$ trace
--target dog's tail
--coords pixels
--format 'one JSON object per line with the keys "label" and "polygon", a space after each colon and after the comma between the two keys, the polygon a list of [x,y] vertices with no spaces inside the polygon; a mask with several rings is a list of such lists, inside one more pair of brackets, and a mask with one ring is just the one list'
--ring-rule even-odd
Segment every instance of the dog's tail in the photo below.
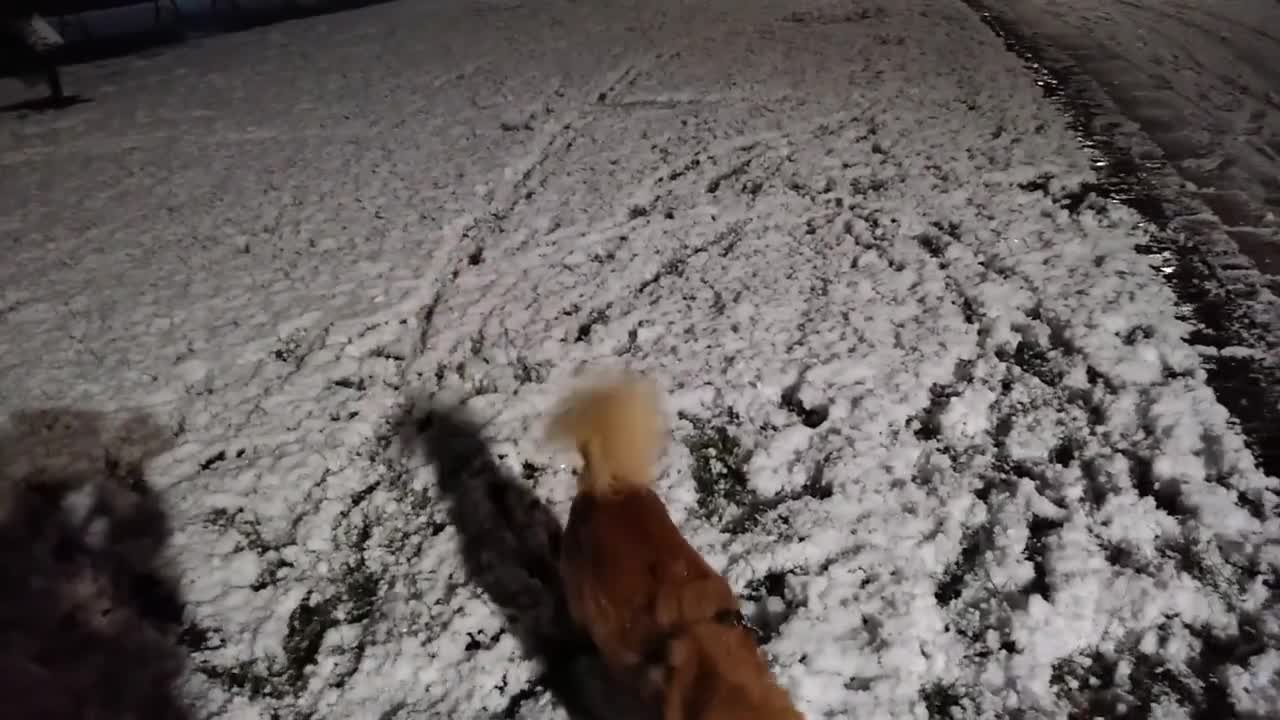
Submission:
{"label": "dog's tail", "polygon": [[549,425],[548,436],[553,442],[576,446],[585,463],[578,481],[579,493],[600,494],[650,487],[654,480],[655,468],[666,434],[656,384],[651,380],[633,373],[621,373],[573,392],[559,404]]}

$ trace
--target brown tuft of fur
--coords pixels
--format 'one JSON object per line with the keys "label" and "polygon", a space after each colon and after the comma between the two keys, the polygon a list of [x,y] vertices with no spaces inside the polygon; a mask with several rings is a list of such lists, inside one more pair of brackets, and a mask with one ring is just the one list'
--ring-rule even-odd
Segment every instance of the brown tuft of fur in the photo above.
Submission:
{"label": "brown tuft of fur", "polygon": [[664,720],[800,719],[786,692],[774,680],[749,628],[742,622],[739,601],[726,580],[687,542],[669,515],[661,498],[652,490],[656,461],[666,438],[655,384],[634,374],[624,374],[573,393],[560,405],[551,422],[549,437],[575,445],[585,460],[561,546],[560,568],[571,616],[583,627],[612,669],[663,696]]}
{"label": "brown tuft of fur", "polygon": [[577,391],[563,401],[554,414],[547,434],[553,442],[573,445],[583,457],[585,467],[579,478],[579,492],[598,495],[652,486],[654,478],[654,467],[662,450],[666,429],[664,424],[656,385],[651,380],[633,373],[618,373]]}

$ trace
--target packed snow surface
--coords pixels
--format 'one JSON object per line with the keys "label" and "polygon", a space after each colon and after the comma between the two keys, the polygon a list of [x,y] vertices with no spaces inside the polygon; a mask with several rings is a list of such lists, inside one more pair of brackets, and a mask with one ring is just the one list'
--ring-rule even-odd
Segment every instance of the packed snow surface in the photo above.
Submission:
{"label": "packed snow surface", "polygon": [[[164,439],[146,469],[170,516],[169,548],[187,605],[182,640],[191,657],[182,691],[203,718],[562,718],[584,696],[575,717],[611,717],[619,697],[587,689],[589,659],[546,651],[566,631],[555,605],[554,532],[572,497],[574,461],[542,444],[543,416],[583,369],[625,365],[654,374],[664,387],[674,435],[658,486],[678,524],[747,599],[779,677],[810,718],[1078,717],[1137,708],[1162,719],[1226,711],[1259,718],[1280,714],[1277,479],[1262,474],[1210,388],[1166,287],[1138,250],[1149,230],[1132,211],[1073,192],[1094,176],[1088,156],[1019,62],[959,0],[833,2],[472,0],[394,3],[192,43],[162,54],[68,68],[66,84],[94,100],[59,113],[0,119],[0,406],[19,440],[37,408],[149,417]],[[103,442],[143,442],[107,424]]]}
{"label": "packed snow surface", "polygon": [[[1182,196],[1204,208],[1203,216],[1191,225],[1203,235],[1222,234],[1262,272],[1261,284],[1280,296],[1280,73],[1280,4],[1273,0],[1008,0],[981,4],[1053,50],[1055,61],[1069,62],[1097,81],[1100,91],[1128,119],[1112,123],[1107,132],[1121,134],[1137,131],[1153,148],[1146,158],[1167,161],[1176,172]],[[1270,312],[1278,312],[1273,298]]]}

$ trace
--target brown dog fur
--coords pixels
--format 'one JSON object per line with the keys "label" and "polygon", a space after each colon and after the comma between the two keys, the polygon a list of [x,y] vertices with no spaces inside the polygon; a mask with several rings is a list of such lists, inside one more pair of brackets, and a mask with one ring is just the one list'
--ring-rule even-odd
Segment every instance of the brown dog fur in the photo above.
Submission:
{"label": "brown dog fur", "polygon": [[574,393],[561,404],[550,425],[551,439],[575,446],[584,461],[563,541],[560,565],[571,615],[586,631],[615,672],[638,679],[663,695],[664,720],[752,720],[802,718],[773,678],[749,628],[742,622],[739,602],[731,587],[682,536],[653,487],[657,460],[667,437],[654,383],[626,373]]}

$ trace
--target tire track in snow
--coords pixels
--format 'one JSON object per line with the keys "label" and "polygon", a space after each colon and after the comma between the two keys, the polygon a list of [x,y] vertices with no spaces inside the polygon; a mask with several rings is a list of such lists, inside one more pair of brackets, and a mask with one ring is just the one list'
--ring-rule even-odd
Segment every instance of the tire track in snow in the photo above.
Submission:
{"label": "tire track in snow", "polygon": [[[546,166],[571,148],[579,129],[592,118],[591,105],[603,103],[630,85],[643,70],[661,60],[662,55],[656,55],[644,60],[628,63],[610,73],[605,81],[593,92],[588,92],[586,97],[576,99],[570,108],[548,122],[534,142],[534,149],[521,161],[507,170],[508,176],[495,192],[488,215],[502,221],[538,191],[537,174]],[[551,92],[549,98],[562,95],[561,90]]]}
{"label": "tire track in snow", "polygon": [[[702,257],[713,255],[724,258],[732,254],[752,220],[749,199],[763,187],[762,173],[751,174],[754,165],[797,139],[836,134],[854,122],[854,116],[847,112],[807,120],[799,127],[783,131],[743,134],[699,146],[683,161],[662,164],[649,173],[627,201],[628,222],[624,227],[632,230],[664,228],[671,234],[686,231],[680,222],[671,217],[655,219],[657,209],[666,201],[678,197],[733,198],[725,203],[730,208],[716,222],[717,230],[701,242],[671,245],[672,250],[655,259],[656,268],[639,273],[631,273],[596,296],[604,299],[585,307],[570,301],[561,302],[561,313],[578,321],[572,340],[578,343],[588,342],[594,329],[610,322],[610,313],[618,299],[645,297],[655,300],[662,294],[653,290],[666,280],[679,281],[691,263]],[[626,355],[635,342],[638,328],[632,327],[620,354]],[[613,234],[612,227],[593,232],[597,240]],[[616,257],[616,249],[607,250],[609,259]],[[819,226],[811,223],[807,232],[816,232]],[[835,216],[828,211],[822,215],[829,221]]]}
{"label": "tire track in snow", "polygon": [[[841,112],[802,121],[800,128],[743,134],[697,145],[684,160],[660,163],[645,173],[628,197],[621,200],[620,218],[600,224],[566,227],[538,239],[542,243],[573,246],[579,241],[593,240],[593,267],[602,268],[622,253],[629,253],[628,237],[649,232],[680,234],[692,229],[686,221],[658,211],[669,200],[680,206],[691,198],[716,197],[720,190],[741,179],[752,164],[764,154],[811,133],[831,134],[855,121],[854,113]],[[614,299],[647,290],[664,278],[678,272],[691,260],[717,246],[721,255],[732,251],[739,210],[732,210],[719,225],[720,229],[688,247],[664,244],[634,250],[641,255],[652,255],[651,266],[636,274],[628,273],[595,295],[601,302],[582,304],[570,299],[547,299],[565,318],[572,318],[576,328],[569,336],[583,343],[592,327],[608,320],[607,312]],[[508,290],[522,282],[517,272],[496,275],[468,311],[489,319],[500,313]],[[532,239],[527,235],[501,254],[513,267],[546,262],[542,246],[522,250]],[[505,222],[520,211],[514,206],[509,214],[490,219],[485,237],[505,236]],[[613,84],[616,94],[639,74],[622,70]],[[484,260],[483,245],[474,244],[470,256],[473,267]],[[460,341],[478,343],[480,338]]]}
{"label": "tire track in snow", "polygon": [[[1132,9],[1139,17],[1144,13],[1161,17],[1178,27],[1195,31],[1192,35],[1164,29],[1159,25],[1144,28],[1144,32],[1162,40],[1164,46],[1180,48],[1179,55],[1190,60],[1189,67],[1184,65],[1179,68],[1182,72],[1215,76],[1234,91],[1233,95],[1224,100],[1231,101],[1250,96],[1250,89],[1228,74],[1229,68],[1220,68],[1214,63],[1205,61],[1197,57],[1197,51],[1204,50],[1203,39],[1209,37],[1218,37],[1217,45],[1226,47],[1230,52],[1243,59],[1250,68],[1264,76],[1270,71],[1266,61],[1241,47],[1234,47],[1210,24],[1193,20],[1186,8],[1177,12],[1140,3],[1131,0],[1122,4]],[[1219,106],[1218,110],[1225,110],[1220,105],[1224,98],[1216,98],[1205,94],[1202,86],[1200,96],[1192,97],[1178,90],[1174,83],[1165,80],[1161,89],[1176,94],[1192,107],[1202,103],[1212,103]],[[1216,17],[1220,24],[1228,20],[1223,16],[1215,16],[1209,13],[1198,13],[1206,17]],[[1145,69],[1135,61],[1129,61],[1136,72],[1143,73]],[[1263,37],[1274,42],[1266,33],[1257,32]],[[1257,99],[1270,103],[1271,99],[1265,96]],[[1244,27],[1234,23],[1225,23],[1240,28]],[[1221,128],[1222,134],[1230,131],[1226,128]]]}
{"label": "tire track in snow", "polygon": [[[1197,2],[1186,2],[1170,3],[1177,6],[1176,11],[1157,6],[1145,5],[1135,0],[1121,0],[1119,4],[1129,7],[1138,12],[1154,12],[1175,21],[1186,24],[1208,35],[1216,35],[1220,27],[1224,26],[1249,33],[1274,43],[1280,43],[1280,38],[1267,32],[1258,25],[1240,21],[1228,14],[1214,11],[1211,7]],[[1210,19],[1217,22],[1217,29],[1213,24],[1205,23],[1202,19]],[[1199,16],[1202,20],[1198,22],[1193,21],[1190,16]]]}
{"label": "tire track in snow", "polygon": [[[411,355],[402,366],[408,371],[425,353],[431,338],[437,310],[448,295],[449,289],[468,268],[482,264],[487,260],[486,253],[493,253],[498,240],[509,235],[507,220],[541,190],[548,168],[573,147],[579,129],[593,118],[591,105],[604,103],[625,89],[647,68],[661,61],[666,55],[657,54],[621,66],[609,74],[602,84],[573,101],[570,108],[546,123],[543,130],[533,144],[534,148],[523,160],[507,169],[483,214],[458,219],[454,224],[457,241],[454,247],[463,249],[465,253],[450,253],[448,279],[413,313],[417,319],[417,337]],[[554,89],[547,97],[558,97],[563,93]],[[491,309],[486,314],[491,316],[495,310]]]}

